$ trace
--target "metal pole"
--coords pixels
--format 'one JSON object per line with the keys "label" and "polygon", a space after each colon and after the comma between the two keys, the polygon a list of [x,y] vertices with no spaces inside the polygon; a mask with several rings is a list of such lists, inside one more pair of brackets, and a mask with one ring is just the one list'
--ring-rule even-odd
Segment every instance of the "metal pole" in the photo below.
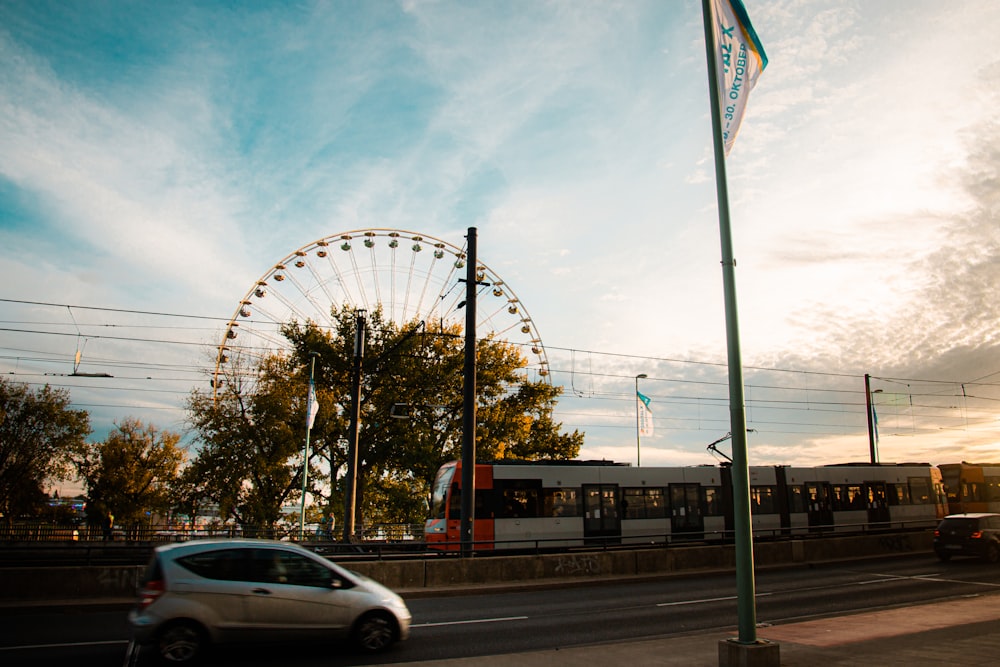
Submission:
{"label": "metal pole", "polygon": [[718,74],[715,56],[717,48],[714,28],[715,18],[711,0],[703,0],[703,13],[710,96],[722,260],[728,356],[730,417],[731,423],[733,462],[732,466],[738,618],[738,642],[745,644],[756,644],[756,619],[752,532],[744,391],[735,281],[735,265],[730,224],[727,182],[718,86]]}
{"label": "metal pole", "polygon": [[640,404],[638,386],[638,379],[647,378],[647,374],[638,374],[635,378],[635,397],[636,415],[636,432],[637,454],[637,467],[641,467],[640,433]]}
{"label": "metal pole", "polygon": [[360,417],[360,411],[362,376],[362,365],[364,353],[365,335],[365,310],[359,310],[356,314],[356,321],[354,355],[354,365],[352,381],[352,410],[349,434],[349,446],[345,492],[345,510],[343,538],[345,542],[353,541],[355,533],[356,491],[358,474]]}
{"label": "metal pole", "polygon": [[477,228],[469,227],[467,238],[465,347],[464,354],[463,393],[463,418],[461,520],[460,524],[461,552],[463,556],[471,556],[474,548],[475,469],[476,457],[475,453],[476,421],[476,305],[477,279]]}
{"label": "metal pole", "polygon": [[870,384],[870,375],[866,373],[864,376],[865,385],[866,405],[867,422],[870,456],[870,463],[874,465],[878,463],[878,455],[877,446],[874,433],[872,394]]}
{"label": "metal pole", "polygon": [[[303,469],[302,478],[302,494],[300,510],[300,529],[299,540],[304,541],[305,510],[309,460],[310,456],[311,408],[311,403],[307,399],[306,412],[306,418],[307,428],[305,444]],[[315,360],[318,353],[311,352],[309,383],[309,395],[315,400],[313,384],[314,376]]]}

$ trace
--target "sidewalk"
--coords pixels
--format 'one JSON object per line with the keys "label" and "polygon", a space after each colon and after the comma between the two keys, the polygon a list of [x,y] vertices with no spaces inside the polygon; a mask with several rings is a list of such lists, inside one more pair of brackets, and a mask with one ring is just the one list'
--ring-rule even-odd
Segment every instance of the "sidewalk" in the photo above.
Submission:
{"label": "sidewalk", "polygon": [[[1000,664],[1000,594],[968,597],[923,605],[761,627],[757,638],[779,642],[782,667],[816,667],[869,665],[873,667],[965,667]],[[718,665],[718,642],[735,636],[735,629],[731,632],[713,632],[658,639],[594,645],[510,655],[502,655],[404,664],[428,667],[504,667],[513,664],[523,667],[554,667],[585,664],[604,665],[714,667]]]}

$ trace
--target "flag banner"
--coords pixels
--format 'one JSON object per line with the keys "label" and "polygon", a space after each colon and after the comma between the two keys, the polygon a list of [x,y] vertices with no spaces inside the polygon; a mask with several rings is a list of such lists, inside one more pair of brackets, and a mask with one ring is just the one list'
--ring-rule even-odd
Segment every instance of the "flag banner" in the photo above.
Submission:
{"label": "flag banner", "polygon": [[879,431],[878,418],[876,410],[874,405],[872,405],[873,424],[874,430],[874,434],[875,442],[878,443],[879,441]]}
{"label": "flag banner", "polygon": [[654,432],[653,421],[653,416],[649,406],[650,398],[644,395],[640,392],[637,393],[638,434],[645,437],[653,436]]}
{"label": "flag banner", "polygon": [[751,24],[741,0],[712,0],[715,9],[716,59],[720,100],[720,112],[725,153],[729,154],[739,129],[750,93],[767,64],[767,58],[759,39]]}
{"label": "flag banner", "polygon": [[319,410],[319,408],[314,385],[311,381],[309,388],[307,403],[307,429],[312,429],[316,415]]}

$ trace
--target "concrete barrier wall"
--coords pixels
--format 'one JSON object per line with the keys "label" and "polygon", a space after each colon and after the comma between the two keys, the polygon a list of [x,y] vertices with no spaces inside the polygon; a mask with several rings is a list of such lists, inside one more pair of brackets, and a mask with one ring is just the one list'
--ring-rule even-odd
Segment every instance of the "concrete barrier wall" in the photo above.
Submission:
{"label": "concrete barrier wall", "polygon": [[[593,579],[615,576],[654,576],[686,571],[728,570],[735,567],[734,548],[730,545],[711,546],[676,546],[648,549],[599,552],[468,558],[447,557],[416,561],[373,561],[344,563],[347,567],[397,590],[412,590],[553,580]],[[140,566],[0,568],[0,602],[126,598],[133,596],[144,568]],[[757,543],[754,547],[755,566],[759,568],[787,564],[853,560],[867,557],[932,552],[932,533],[927,532],[793,540]]]}
{"label": "concrete barrier wall", "polygon": [[0,569],[0,601],[12,601],[102,599],[134,596],[145,566],[84,566],[80,567],[25,567]]}

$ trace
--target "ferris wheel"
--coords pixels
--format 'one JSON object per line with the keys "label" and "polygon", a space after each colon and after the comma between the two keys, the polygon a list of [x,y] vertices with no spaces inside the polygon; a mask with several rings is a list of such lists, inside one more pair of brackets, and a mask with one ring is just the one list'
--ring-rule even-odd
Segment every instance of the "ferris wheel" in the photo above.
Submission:
{"label": "ferris wheel", "polygon": [[[251,364],[267,356],[290,349],[290,344],[281,334],[281,328],[292,321],[332,328],[335,323],[330,311],[345,306],[370,311],[380,306],[385,318],[400,325],[416,321],[464,324],[466,250],[428,235],[403,230],[374,228],[345,232],[321,238],[286,255],[263,274],[245,294],[225,328],[217,353],[212,385],[216,390],[223,382],[227,365],[235,356]],[[481,260],[477,264],[477,339],[490,336],[519,346],[527,361],[526,371],[529,378],[550,381],[547,356],[532,318],[511,288]]]}

